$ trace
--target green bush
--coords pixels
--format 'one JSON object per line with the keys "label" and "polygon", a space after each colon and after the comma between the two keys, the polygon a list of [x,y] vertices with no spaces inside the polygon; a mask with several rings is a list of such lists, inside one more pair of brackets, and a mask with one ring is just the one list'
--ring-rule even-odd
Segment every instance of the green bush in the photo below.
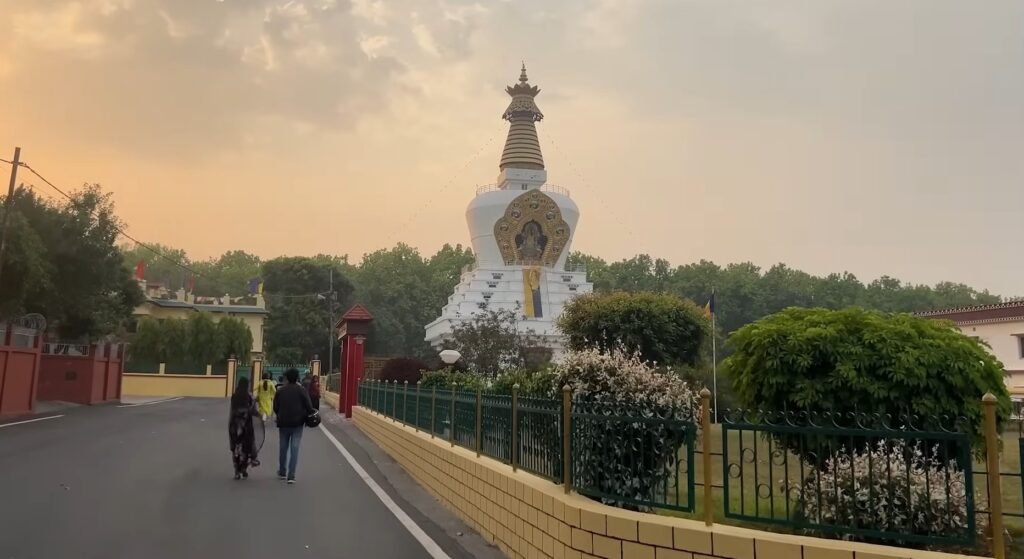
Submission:
{"label": "green bush", "polygon": [[394,358],[386,361],[380,371],[378,378],[383,381],[388,382],[397,381],[400,385],[407,381],[414,386],[421,378],[428,367],[425,363],[417,359],[411,358]]}
{"label": "green bush", "polygon": [[469,372],[455,370],[449,367],[436,371],[425,373],[422,378],[421,386],[424,390],[436,387],[439,391],[443,389],[450,389],[454,383],[458,391],[476,391],[478,388],[482,390],[486,388],[486,384],[481,376],[477,374]]}
{"label": "green bush", "polygon": [[654,363],[668,365],[678,364],[695,365],[700,361],[704,344],[710,333],[710,324],[695,304],[688,300],[670,294],[613,292],[588,294],[575,298],[566,305],[558,321],[559,328],[566,335],[568,348],[578,350],[595,347],[606,352],[621,347],[631,354],[638,353],[642,360]]}
{"label": "green bush", "polygon": [[518,394],[523,397],[542,398],[550,398],[555,392],[558,387],[556,385],[558,378],[557,374],[550,370],[533,371],[527,370],[515,370],[504,372],[495,377],[488,391],[497,394],[512,394],[514,384],[519,384]]}
{"label": "green bush", "polygon": [[[617,349],[607,353],[595,349],[568,352],[554,368],[556,376],[555,386],[569,386],[573,392],[574,408],[579,414],[574,421],[573,455],[577,457],[573,483],[584,493],[622,496],[629,500],[622,503],[635,505],[660,501],[660,489],[674,495],[680,450],[685,441],[686,431],[684,426],[692,422],[699,425],[700,398],[697,392],[670,369],[657,369],[638,357]],[[611,418],[659,418],[665,421],[624,421]]]}
{"label": "green bush", "polygon": [[729,340],[734,352],[722,365],[733,380],[741,405],[753,409],[807,413],[826,413],[838,418],[858,413],[890,416],[894,427],[912,417],[916,428],[933,429],[948,427],[951,420],[962,417],[965,428],[970,429],[975,449],[983,448],[981,400],[986,391],[998,396],[997,416],[1000,427],[1010,414],[1010,399],[1003,380],[1003,365],[975,339],[958,332],[949,322],[924,319],[905,314],[889,314],[854,308],[839,310],[789,308],[739,329]]}

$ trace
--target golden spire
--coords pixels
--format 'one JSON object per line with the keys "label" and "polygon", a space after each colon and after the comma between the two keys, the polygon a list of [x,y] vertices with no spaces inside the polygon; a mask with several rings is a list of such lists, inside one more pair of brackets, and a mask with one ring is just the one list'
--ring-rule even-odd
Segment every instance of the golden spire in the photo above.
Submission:
{"label": "golden spire", "polygon": [[532,169],[545,169],[536,129],[535,123],[543,119],[544,115],[537,106],[534,99],[540,92],[539,88],[529,84],[524,61],[518,83],[507,87],[506,92],[513,98],[501,117],[511,123],[499,167],[502,171],[507,168]]}

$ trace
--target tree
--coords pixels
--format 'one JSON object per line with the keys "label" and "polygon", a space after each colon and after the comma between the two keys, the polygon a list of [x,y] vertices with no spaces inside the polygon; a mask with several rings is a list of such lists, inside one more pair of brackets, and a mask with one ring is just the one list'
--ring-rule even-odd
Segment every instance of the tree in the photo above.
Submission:
{"label": "tree", "polygon": [[700,362],[702,347],[710,332],[709,322],[691,301],[670,294],[613,292],[589,294],[575,298],[566,305],[558,322],[559,328],[567,337],[567,347],[574,349],[596,347],[607,351],[621,347],[630,352],[637,352],[643,360],[666,365],[683,364],[692,366]]}
{"label": "tree", "polygon": [[144,263],[144,278],[149,283],[158,283],[173,291],[182,288],[188,289],[190,273],[184,268],[191,264],[185,251],[158,243],[146,243],[146,246],[135,244],[127,244],[121,245],[120,250],[126,268],[134,272],[138,263]]}
{"label": "tree", "polygon": [[187,357],[190,362],[196,364],[211,364],[221,362],[226,354],[225,347],[225,342],[217,325],[209,314],[204,312],[199,312],[189,316],[186,322],[187,338],[188,342],[187,349]]}
{"label": "tree", "polygon": [[[527,367],[529,358],[535,361],[544,361],[539,342],[532,333],[521,333],[518,328],[519,314],[515,311],[500,309],[483,309],[469,320],[453,326],[451,337],[445,344],[445,348],[457,350],[462,356],[460,360],[470,371],[485,375],[493,375],[503,370]],[[544,363],[529,363],[537,368]],[[547,362],[552,357],[548,349]]]}
{"label": "tree", "polygon": [[224,347],[223,357],[226,358],[233,356],[241,362],[247,362],[254,342],[252,333],[247,325],[240,319],[232,317],[223,317],[217,323],[217,328]]}
{"label": "tree", "polygon": [[395,358],[387,360],[381,369],[378,378],[379,380],[387,382],[397,382],[401,384],[408,382],[414,386],[421,378],[424,371],[428,370],[428,366],[423,362],[417,359],[409,358]]}
{"label": "tree", "polygon": [[[272,361],[280,362],[298,362],[309,359],[315,354],[327,356],[335,320],[339,312],[352,303],[353,284],[345,275],[339,263],[305,257],[281,257],[263,263],[262,272],[264,290],[270,314],[267,323],[265,341],[267,351]],[[332,268],[334,291],[330,291]]]}
{"label": "tree", "polygon": [[[29,190],[17,190],[9,206],[14,214],[10,256],[5,256],[5,263],[11,262],[10,277],[5,269],[4,285],[0,290],[0,307],[8,318],[21,313],[39,313],[46,317],[50,331],[67,340],[96,338],[123,332],[124,326],[142,300],[142,293],[124,265],[123,258],[115,243],[122,225],[115,213],[111,197],[97,185],[86,185],[70,194],[70,200],[57,203],[45,201]],[[9,281],[18,278],[25,283],[9,287]]]}
{"label": "tree", "polygon": [[200,274],[196,279],[196,292],[205,294],[221,296],[225,294],[233,296],[241,296],[249,293],[249,281],[260,277],[261,261],[259,257],[241,250],[233,250],[224,253],[220,257],[202,262],[194,263],[194,269]]}
{"label": "tree", "polygon": [[433,353],[429,346],[424,340],[424,326],[436,317],[440,307],[432,308],[436,302],[433,296],[436,291],[429,282],[430,268],[416,249],[400,242],[396,247],[388,250],[381,250],[365,255],[356,275],[357,299],[374,315],[373,332],[368,342],[369,350],[379,355],[404,355],[422,358],[430,357]]}
{"label": "tree", "polygon": [[840,310],[789,308],[739,329],[729,340],[735,352],[722,364],[734,381],[737,394],[744,407],[774,411],[841,414],[864,413],[892,416],[894,422],[907,415],[918,416],[917,427],[941,428],[940,418],[965,418],[977,444],[982,438],[981,396],[990,391],[998,397],[997,415],[1001,426],[1010,413],[1009,396],[1003,380],[1003,366],[978,341],[960,333],[949,322],[924,319],[905,314],[890,314],[856,308]]}

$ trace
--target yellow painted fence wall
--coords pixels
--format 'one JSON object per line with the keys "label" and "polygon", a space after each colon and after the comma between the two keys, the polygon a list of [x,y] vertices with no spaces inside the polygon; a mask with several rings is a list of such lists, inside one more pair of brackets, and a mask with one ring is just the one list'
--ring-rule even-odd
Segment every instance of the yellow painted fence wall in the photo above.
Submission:
{"label": "yellow painted fence wall", "polygon": [[226,396],[227,375],[192,375],[124,373],[122,383],[122,396],[175,396],[198,397],[217,397],[222,398]]}
{"label": "yellow painted fence wall", "polygon": [[965,556],[771,533],[723,525],[706,526],[701,522],[630,511],[607,506],[574,494],[565,494],[561,486],[523,472],[513,472],[510,466],[474,453],[358,407],[354,409],[354,423],[399,463],[422,485],[452,511],[510,557],[534,559],[580,559],[597,557],[612,559],[924,559],[961,558]]}

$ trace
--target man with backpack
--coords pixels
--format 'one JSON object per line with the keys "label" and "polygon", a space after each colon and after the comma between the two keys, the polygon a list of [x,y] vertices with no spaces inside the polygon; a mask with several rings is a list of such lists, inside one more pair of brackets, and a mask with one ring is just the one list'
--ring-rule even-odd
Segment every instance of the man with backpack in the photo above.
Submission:
{"label": "man with backpack", "polygon": [[311,402],[307,392],[299,383],[299,373],[297,369],[291,368],[285,372],[286,384],[274,395],[273,410],[276,416],[280,442],[278,475],[280,479],[286,479],[289,484],[295,484],[299,449],[303,430],[306,424],[307,418],[316,411]]}

